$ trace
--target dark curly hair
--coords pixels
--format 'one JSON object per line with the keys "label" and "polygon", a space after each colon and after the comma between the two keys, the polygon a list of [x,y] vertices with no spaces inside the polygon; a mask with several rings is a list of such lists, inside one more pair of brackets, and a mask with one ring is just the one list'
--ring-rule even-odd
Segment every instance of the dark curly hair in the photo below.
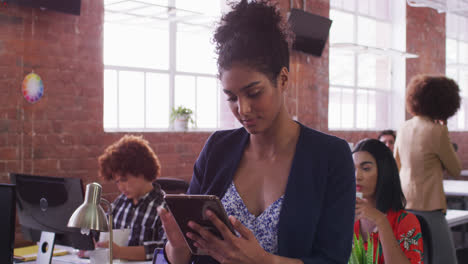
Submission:
{"label": "dark curly hair", "polygon": [[421,74],[413,77],[410,81],[407,88],[406,101],[406,105],[407,111],[414,115],[426,116],[434,120],[446,120],[455,114],[460,107],[460,90],[456,82],[451,79],[444,76],[433,76]]}
{"label": "dark curly hair", "polygon": [[223,16],[218,27],[215,32],[214,39],[218,56],[218,64],[219,76],[221,77],[223,71],[230,69],[234,63],[238,62],[246,65],[266,75],[275,86],[276,84],[276,79],[282,68],[285,67],[289,70],[289,52],[293,38],[293,35],[288,23],[283,19],[275,5],[272,5],[265,0],[249,1],[243,0],[236,4],[231,4],[233,10]]}
{"label": "dark curly hair", "polygon": [[118,141],[107,147],[102,155],[98,158],[99,164],[99,174],[106,180],[111,180],[114,178],[114,174],[117,173],[124,177],[129,173],[137,177],[141,174],[147,181],[154,181],[160,174],[161,167],[159,160],[149,145],[149,143],[141,137],[130,135],[126,135]]}

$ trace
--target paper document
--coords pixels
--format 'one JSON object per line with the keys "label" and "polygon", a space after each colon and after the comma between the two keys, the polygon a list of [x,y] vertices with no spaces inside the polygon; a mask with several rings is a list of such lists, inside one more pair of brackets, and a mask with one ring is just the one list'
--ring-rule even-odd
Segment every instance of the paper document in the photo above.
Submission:
{"label": "paper document", "polygon": [[[36,260],[38,251],[38,245],[32,245],[34,246],[29,246],[25,247],[17,248],[14,249],[14,258],[19,260],[26,261]],[[69,253],[68,251],[64,249],[54,248],[53,255],[54,256],[60,256],[65,255]]]}

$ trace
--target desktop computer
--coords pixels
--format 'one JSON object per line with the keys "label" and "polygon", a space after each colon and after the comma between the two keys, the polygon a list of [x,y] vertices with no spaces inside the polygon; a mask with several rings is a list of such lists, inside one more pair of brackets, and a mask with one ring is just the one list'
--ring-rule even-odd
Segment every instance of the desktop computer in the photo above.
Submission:
{"label": "desktop computer", "polygon": [[13,173],[9,173],[11,183],[16,184],[16,204],[20,225],[25,238],[35,242],[41,240],[41,235],[50,239],[49,247],[55,244],[70,246],[77,249],[90,250],[94,249],[94,244],[91,236],[87,235],[81,234],[80,229],[67,227],[68,220],[74,211],[83,203],[84,197],[84,192],[81,179],[77,178],[65,178]]}

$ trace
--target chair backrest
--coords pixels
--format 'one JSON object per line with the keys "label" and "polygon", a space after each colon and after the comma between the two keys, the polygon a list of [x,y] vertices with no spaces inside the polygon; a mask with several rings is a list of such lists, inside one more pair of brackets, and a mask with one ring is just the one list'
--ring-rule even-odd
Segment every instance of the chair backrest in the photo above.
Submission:
{"label": "chair backrest", "polygon": [[189,183],[181,179],[171,178],[157,178],[156,181],[161,187],[162,190],[169,194],[177,194],[184,193],[188,190],[189,184]]}
{"label": "chair backrest", "polygon": [[423,241],[424,250],[423,255],[423,263],[427,264],[431,264],[432,245],[431,240],[431,235],[432,237],[431,231],[428,224],[426,220],[423,216],[419,215],[416,215],[419,221],[421,228],[421,230]]}

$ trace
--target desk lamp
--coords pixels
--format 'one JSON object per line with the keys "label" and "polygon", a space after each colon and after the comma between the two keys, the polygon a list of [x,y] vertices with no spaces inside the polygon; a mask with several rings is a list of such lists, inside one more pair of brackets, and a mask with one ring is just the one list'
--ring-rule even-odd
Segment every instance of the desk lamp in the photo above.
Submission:
{"label": "desk lamp", "polygon": [[[96,230],[105,232],[109,231],[109,258],[110,264],[112,264],[113,256],[112,250],[113,240],[113,236],[112,225],[113,221],[112,216],[112,207],[109,201],[101,197],[102,187],[100,184],[93,182],[94,183],[87,184],[84,202],[74,212],[70,218],[67,227],[81,228],[81,232],[89,234],[89,230]],[[104,211],[100,205],[101,202],[105,204],[108,208],[109,224],[108,223]]]}

